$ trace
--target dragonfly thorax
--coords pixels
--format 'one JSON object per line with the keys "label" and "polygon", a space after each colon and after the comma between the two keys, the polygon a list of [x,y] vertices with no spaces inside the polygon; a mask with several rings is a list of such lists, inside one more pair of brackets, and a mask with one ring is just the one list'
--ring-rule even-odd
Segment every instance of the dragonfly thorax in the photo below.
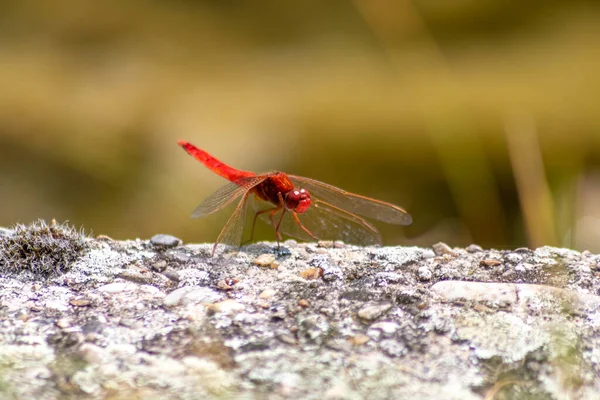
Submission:
{"label": "dragonfly thorax", "polygon": [[294,189],[287,193],[285,200],[285,207],[288,209],[300,214],[305,212],[310,207],[311,203],[311,199],[310,195],[308,191],[304,189]]}

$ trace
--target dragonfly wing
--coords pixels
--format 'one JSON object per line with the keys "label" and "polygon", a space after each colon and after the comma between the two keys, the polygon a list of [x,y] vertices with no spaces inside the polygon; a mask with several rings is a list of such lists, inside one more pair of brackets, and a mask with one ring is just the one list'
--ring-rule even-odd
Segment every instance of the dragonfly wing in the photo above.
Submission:
{"label": "dragonfly wing", "polygon": [[389,223],[401,225],[410,225],[412,222],[412,217],[403,209],[393,204],[364,196],[358,195],[319,181],[304,177],[288,175],[291,181],[300,188],[305,188],[317,199],[350,213],[357,214],[370,218]]}
{"label": "dragonfly wing", "polygon": [[200,218],[215,212],[225,207],[246,193],[248,193],[251,189],[265,180],[268,176],[262,175],[260,176],[246,177],[226,185],[217,190],[202,202],[192,213],[192,218]]}
{"label": "dragonfly wing", "polygon": [[[306,212],[302,214],[296,214],[302,226],[300,226],[291,213],[287,212],[280,226],[280,232],[288,236],[305,241],[314,241],[316,238],[320,240],[340,240],[346,243],[368,245],[381,244],[382,240],[379,232],[374,226],[359,216],[350,213],[331,204],[318,200],[316,200]],[[269,213],[261,214],[261,219],[270,224]],[[279,221],[280,214],[278,213],[274,218],[275,222]],[[302,229],[303,226],[306,230]]]}
{"label": "dragonfly wing", "polygon": [[242,198],[238,203],[235,210],[220,233],[215,243],[221,243],[235,246],[239,246],[242,240],[247,206],[247,202],[250,192],[246,191]]}

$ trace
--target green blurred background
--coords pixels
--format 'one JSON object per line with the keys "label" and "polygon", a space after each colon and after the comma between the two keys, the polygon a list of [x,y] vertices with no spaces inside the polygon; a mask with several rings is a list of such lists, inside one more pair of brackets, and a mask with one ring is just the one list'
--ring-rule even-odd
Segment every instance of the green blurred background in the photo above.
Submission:
{"label": "green blurred background", "polygon": [[[158,232],[170,233],[190,242],[213,241],[229,215],[227,211],[203,220],[188,219],[192,209],[225,182],[179,149],[175,141],[185,139],[238,168],[261,172],[275,169],[315,178],[351,191],[393,202],[411,211],[415,222],[408,228],[379,224],[387,244],[429,245],[440,240],[458,246],[473,243],[500,248],[548,244],[600,251],[600,1],[396,1],[388,0],[264,2],[121,0],[18,0],[0,2],[0,227],[42,218],[66,220],[91,232],[118,238],[147,238]],[[258,238],[273,239],[273,233],[263,223]]]}

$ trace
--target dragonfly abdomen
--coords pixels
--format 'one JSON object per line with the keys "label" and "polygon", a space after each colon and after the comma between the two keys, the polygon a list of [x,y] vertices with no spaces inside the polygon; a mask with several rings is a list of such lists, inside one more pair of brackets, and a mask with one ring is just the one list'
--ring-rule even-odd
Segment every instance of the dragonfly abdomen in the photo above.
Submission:
{"label": "dragonfly abdomen", "polygon": [[217,159],[205,151],[200,149],[185,141],[182,140],[177,143],[196,159],[204,164],[208,168],[219,175],[230,181],[234,182],[242,178],[254,176],[256,175],[252,172],[244,171],[233,168]]}

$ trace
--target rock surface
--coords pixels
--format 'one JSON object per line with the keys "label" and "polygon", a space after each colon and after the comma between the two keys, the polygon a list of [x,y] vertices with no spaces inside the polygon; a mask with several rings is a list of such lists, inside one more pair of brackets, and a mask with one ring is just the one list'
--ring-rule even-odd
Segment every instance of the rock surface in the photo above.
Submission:
{"label": "rock surface", "polygon": [[96,399],[162,398],[167,399],[230,398],[307,399],[425,399],[600,398],[600,256],[557,248],[521,249],[513,251],[484,250],[474,245],[465,249],[436,245],[435,250],[411,247],[366,248],[340,245],[284,243],[285,252],[272,243],[260,243],[239,249],[220,247],[211,259],[212,245],[179,245],[175,237],[160,247],[148,241],[116,241],[88,239],[89,249],[64,274],[47,276],[26,268],[19,272],[7,267],[0,276],[0,398],[39,399],[83,398]]}

